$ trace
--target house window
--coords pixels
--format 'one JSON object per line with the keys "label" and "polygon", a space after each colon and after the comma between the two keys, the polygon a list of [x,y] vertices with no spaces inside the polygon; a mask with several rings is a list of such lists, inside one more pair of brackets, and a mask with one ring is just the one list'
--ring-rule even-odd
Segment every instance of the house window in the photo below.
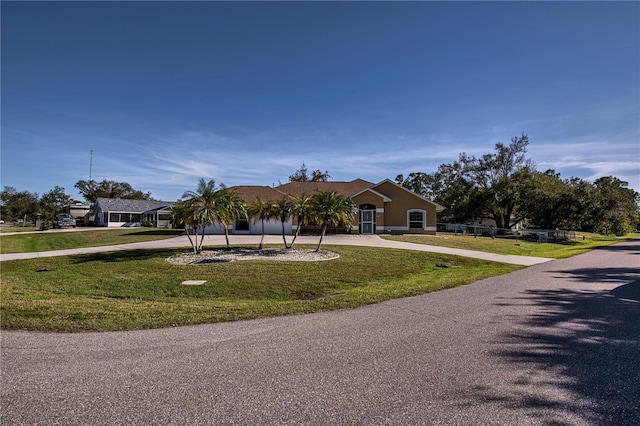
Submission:
{"label": "house window", "polygon": [[249,221],[245,219],[238,219],[236,220],[235,229],[237,231],[248,231],[250,230],[249,225]]}
{"label": "house window", "polygon": [[410,212],[409,213],[409,228],[412,229],[423,229],[424,227],[424,219],[425,215],[423,211],[412,211]]}
{"label": "house window", "polygon": [[141,214],[125,213],[110,213],[109,216],[109,222],[140,222],[141,220]]}

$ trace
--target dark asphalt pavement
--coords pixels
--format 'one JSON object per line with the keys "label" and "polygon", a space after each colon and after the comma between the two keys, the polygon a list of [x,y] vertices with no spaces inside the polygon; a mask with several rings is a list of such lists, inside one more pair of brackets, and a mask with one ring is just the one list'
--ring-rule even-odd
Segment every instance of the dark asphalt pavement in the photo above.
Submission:
{"label": "dark asphalt pavement", "polygon": [[400,299],[363,308],[317,314],[170,329],[112,333],[52,334],[1,331],[2,425],[172,424],[177,425],[458,425],[481,424],[512,425],[640,425],[640,240],[596,250],[576,257],[539,264],[508,275],[484,280],[470,285],[418,297]]}

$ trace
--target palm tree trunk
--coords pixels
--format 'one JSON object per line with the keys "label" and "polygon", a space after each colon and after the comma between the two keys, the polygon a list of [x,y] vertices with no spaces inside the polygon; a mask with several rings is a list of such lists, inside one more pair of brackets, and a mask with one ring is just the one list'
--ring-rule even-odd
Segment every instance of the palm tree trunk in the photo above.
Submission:
{"label": "palm tree trunk", "polygon": [[202,250],[205,234],[205,227],[203,223],[202,228],[201,237],[200,241],[199,252],[202,252]]}
{"label": "palm tree trunk", "polygon": [[194,250],[194,255],[196,252],[196,246],[195,246],[193,241],[190,235],[189,230],[185,224],[185,231],[189,240],[193,250]]}
{"label": "palm tree trunk", "polygon": [[327,228],[327,224],[325,223],[323,223],[322,230],[319,242],[315,252],[319,252],[322,242],[324,236]]}
{"label": "palm tree trunk", "polygon": [[264,228],[264,219],[261,219],[262,231],[261,239],[259,245],[259,250],[262,250],[263,246],[263,242],[265,233]]}
{"label": "palm tree trunk", "polygon": [[285,249],[290,248],[287,244],[286,238],[285,235],[285,222],[283,221],[281,221],[282,227],[282,235],[284,243]]}
{"label": "palm tree trunk", "polygon": [[229,235],[228,231],[228,227],[225,225],[224,224],[225,236],[227,249],[231,248],[230,247]]}
{"label": "palm tree trunk", "polygon": [[194,231],[194,241],[195,239],[194,253],[197,253],[198,251],[199,246],[198,243],[198,230],[197,225]]}
{"label": "palm tree trunk", "polygon": [[289,247],[289,248],[293,248],[294,243],[300,232],[300,231],[302,224],[302,220],[299,216],[298,221],[298,223],[295,234]]}

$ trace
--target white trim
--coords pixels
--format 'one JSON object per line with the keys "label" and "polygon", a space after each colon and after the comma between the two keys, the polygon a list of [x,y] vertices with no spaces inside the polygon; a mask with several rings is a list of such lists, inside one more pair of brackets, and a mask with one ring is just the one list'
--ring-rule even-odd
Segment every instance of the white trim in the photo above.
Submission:
{"label": "white trim", "polygon": [[[376,233],[377,215],[377,210],[371,209],[359,209],[358,216],[358,223],[359,221],[358,231],[363,235],[373,235]],[[371,219],[367,221],[363,220],[363,213],[370,212]],[[370,224],[371,228],[370,232],[364,232],[364,226]]]}
{"label": "white trim", "polygon": [[373,187],[369,187],[362,190],[357,193],[350,196],[348,197],[351,199],[365,192],[369,191],[382,198],[383,202],[390,202],[393,200],[392,199],[385,195],[373,189],[371,188]]}
{"label": "white trim", "polygon": [[[410,229],[420,229],[425,230],[426,228],[427,218],[427,214],[426,210],[422,209],[410,209],[408,210],[407,211],[407,228]],[[422,227],[420,228],[411,228],[410,225],[410,221],[411,223],[410,217],[411,213],[415,213],[417,212],[422,213],[423,216],[422,221]]]}
{"label": "white trim", "polygon": [[385,211],[385,209],[383,208],[377,208],[376,211],[376,213],[384,213]]}
{"label": "white trim", "polygon": [[[408,231],[417,229],[419,228],[410,228],[407,226],[377,226],[376,229],[382,231]],[[422,230],[427,231],[437,231],[437,227],[427,227],[429,226],[422,228]]]}

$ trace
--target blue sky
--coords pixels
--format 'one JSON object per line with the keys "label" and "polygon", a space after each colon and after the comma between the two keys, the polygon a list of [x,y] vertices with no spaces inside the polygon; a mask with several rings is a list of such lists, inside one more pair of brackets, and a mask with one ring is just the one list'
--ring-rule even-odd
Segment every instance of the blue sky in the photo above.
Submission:
{"label": "blue sky", "polygon": [[615,175],[640,192],[640,2],[301,2],[1,2],[2,23],[1,184],[42,194],[57,185],[79,199],[74,183],[89,176],[89,150],[93,150],[92,178],[124,181],[158,199],[175,200],[185,191],[194,189],[200,176],[229,186],[246,184],[267,185],[283,183],[304,161],[310,170],[328,170],[335,181],[362,178],[375,182],[416,171],[433,172],[440,163],[456,161],[460,152],[477,155],[491,152],[496,142],[506,142],[524,132],[530,137],[529,155],[541,171],[553,167],[564,179],[574,176],[592,180],[605,175]]}

